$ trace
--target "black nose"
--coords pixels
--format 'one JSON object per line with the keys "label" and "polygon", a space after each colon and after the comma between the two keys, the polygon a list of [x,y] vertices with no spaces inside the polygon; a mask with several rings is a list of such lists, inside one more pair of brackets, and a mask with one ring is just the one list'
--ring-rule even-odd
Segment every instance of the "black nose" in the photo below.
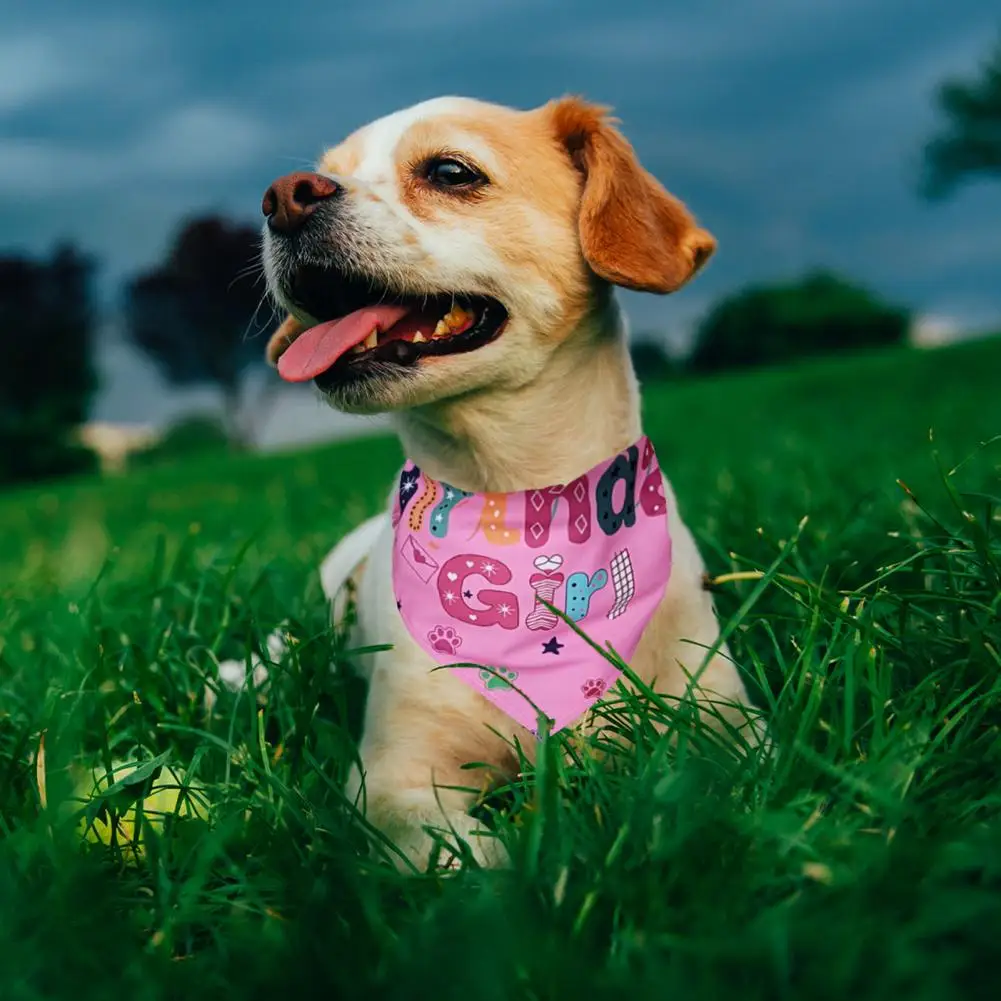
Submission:
{"label": "black nose", "polygon": [[267,190],[262,201],[262,212],[267,218],[269,227],[275,231],[288,234],[299,229],[320,203],[336,195],[340,189],[334,180],[316,173],[299,171],[286,175],[276,180]]}

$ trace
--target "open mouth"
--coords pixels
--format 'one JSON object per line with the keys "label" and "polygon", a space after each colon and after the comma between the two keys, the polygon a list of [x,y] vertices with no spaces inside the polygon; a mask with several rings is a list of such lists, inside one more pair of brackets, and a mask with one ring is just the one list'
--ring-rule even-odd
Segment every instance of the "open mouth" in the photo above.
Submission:
{"label": "open mouth", "polygon": [[507,319],[506,309],[496,300],[485,296],[456,294],[404,296],[374,285],[370,280],[343,272],[308,265],[295,271],[288,291],[292,299],[319,322],[299,335],[278,359],[278,372],[288,382],[317,381],[319,385],[334,384],[361,372],[374,362],[410,367],[425,357],[441,356],[474,350],[497,338]]}

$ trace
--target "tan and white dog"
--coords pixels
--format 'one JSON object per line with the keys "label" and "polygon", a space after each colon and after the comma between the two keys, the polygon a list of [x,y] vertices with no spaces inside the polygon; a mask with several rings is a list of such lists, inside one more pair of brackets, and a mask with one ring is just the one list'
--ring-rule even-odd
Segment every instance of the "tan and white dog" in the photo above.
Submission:
{"label": "tan and white dog", "polygon": [[[614,286],[657,294],[674,293],[694,276],[713,253],[716,242],[641,164],[603,108],[565,97],[528,112],[452,97],[428,101],[366,125],[322,156],[315,172],[300,172],[276,180],[265,196],[264,264],[271,294],[289,315],[268,344],[269,359],[288,380],[314,381],[332,406],[353,413],[391,412],[405,453],[430,476],[469,491],[515,491],[570,481],[641,436],[639,396]],[[500,860],[493,840],[477,836],[466,764],[479,761],[507,774],[517,765],[507,738],[517,737],[530,749],[533,739],[478,693],[435,665],[410,636],[395,605],[391,577],[393,531],[388,512],[361,525],[332,551],[320,569],[325,591],[338,609],[350,579],[356,590],[356,644],[393,647],[359,659],[370,684],[360,757],[348,790],[373,822],[418,866],[426,865],[433,842],[427,828],[456,832],[486,865]],[[724,648],[702,665],[720,632],[698,551],[665,481],[674,563],[667,590],[631,661],[637,674],[662,693],[681,697],[701,666],[699,699],[731,703],[731,721],[744,722],[745,689]],[[324,322],[351,315],[330,335],[314,333]]]}

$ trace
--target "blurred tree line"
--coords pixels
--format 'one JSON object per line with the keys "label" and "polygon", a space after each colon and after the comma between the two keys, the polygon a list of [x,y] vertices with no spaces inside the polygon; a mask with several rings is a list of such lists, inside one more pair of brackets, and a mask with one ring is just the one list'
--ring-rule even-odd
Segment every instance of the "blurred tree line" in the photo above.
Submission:
{"label": "blurred tree line", "polygon": [[[74,247],[64,245],[46,259],[11,255],[0,258],[0,344],[5,362],[0,371],[0,485],[34,481],[97,469],[96,456],[78,441],[77,431],[87,420],[100,383],[96,365],[97,316],[93,262]],[[264,340],[259,336],[273,320],[260,279],[258,229],[210,215],[183,223],[161,264],[129,281],[125,290],[125,333],[172,385],[210,384],[218,388],[223,405],[225,439],[230,446],[241,447],[251,434],[253,420],[267,403],[267,393],[250,400],[247,375],[264,367]],[[172,435],[157,452],[175,453],[183,442],[206,444],[218,440],[210,425],[202,421],[195,432],[186,428],[177,441]]]}
{"label": "blurred tree line", "polygon": [[633,349],[633,361],[641,378],[648,382],[691,374],[702,375],[742,368],[756,368],[906,342],[912,316],[907,310],[889,303],[866,289],[827,271],[813,271],[794,281],[764,285],[752,285],[720,300],[709,310],[695,330],[691,352],[682,359],[671,359],[654,338],[639,338]]}
{"label": "blurred tree line", "polygon": [[251,437],[253,413],[248,413],[246,374],[264,362],[264,344],[260,335],[273,325],[273,313],[266,300],[260,261],[260,232],[257,228],[215,217],[194,218],[180,229],[162,264],[134,279],[126,287],[126,329],[129,337],[154,363],[170,385],[211,384],[220,391],[226,435],[233,446],[244,446]]}
{"label": "blurred tree line", "polygon": [[871,292],[829,272],[817,271],[789,283],[750,286],[724,298],[712,307],[696,328],[692,350],[685,359],[672,361],[653,339],[638,339],[632,350],[634,364],[641,379],[647,382],[690,374],[713,374],[723,371],[776,365],[816,357],[905,343],[911,322],[910,312],[884,301]]}
{"label": "blurred tree line", "polygon": [[0,257],[0,335],[4,362],[0,366],[0,484],[41,479],[51,476],[88,471],[96,467],[93,455],[72,439],[72,432],[86,417],[98,386],[93,357],[94,335],[94,311],[91,292],[93,264],[74,248],[67,246],[57,248],[49,259],[35,260],[13,256]]}
{"label": "blurred tree line", "polygon": [[[160,265],[128,282],[125,292],[126,334],[173,385],[210,384],[219,389],[224,415],[223,438],[231,445],[243,445],[278,379],[268,380],[264,393],[251,398],[248,388],[263,366],[263,333],[273,321],[260,276],[257,228],[211,216],[183,223]],[[60,246],[48,258],[0,255],[0,341],[4,362],[0,370],[0,485],[94,469],[95,457],[78,443],[74,433],[87,418],[99,385],[95,364],[96,317],[93,262],[73,246]],[[910,320],[906,311],[879,299],[871,292],[831,273],[815,272],[793,282],[745,288],[715,304],[698,327],[691,354],[682,365],[671,361],[655,341],[641,338],[632,346],[637,369],[646,382],[683,372],[708,373],[780,363],[813,356],[903,342]],[[1001,177],[1001,38],[985,62],[969,80],[947,80],[936,95],[943,128],[926,146],[921,191],[928,198],[943,198],[968,179]],[[171,454],[212,441],[215,432],[197,421],[180,427],[160,450]]]}
{"label": "blurred tree line", "polygon": [[907,311],[892,306],[865,289],[827,272],[814,272],[793,283],[752,287],[726,298],[711,309],[698,328],[695,347],[687,365],[690,370],[700,373],[781,363],[816,356],[903,343],[908,335],[910,317]]}

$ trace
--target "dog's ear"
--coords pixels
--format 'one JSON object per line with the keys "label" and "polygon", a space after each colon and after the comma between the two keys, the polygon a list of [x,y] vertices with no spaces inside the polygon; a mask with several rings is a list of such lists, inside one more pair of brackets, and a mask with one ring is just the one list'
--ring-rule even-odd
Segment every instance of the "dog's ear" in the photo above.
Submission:
{"label": "dog's ear", "polygon": [[571,96],[548,103],[543,110],[549,117],[557,137],[584,178],[579,211],[579,235],[583,254],[593,271],[603,279],[632,290],[664,294],[678,290],[699,271],[717,248],[714,236],[698,226],[687,208],[641,166],[633,149],[609,116],[608,110]]}
{"label": "dog's ear", "polygon": [[271,334],[266,349],[266,359],[271,366],[277,368],[278,360],[281,355],[287,348],[305,329],[303,325],[292,316],[288,315],[275,331]]}

